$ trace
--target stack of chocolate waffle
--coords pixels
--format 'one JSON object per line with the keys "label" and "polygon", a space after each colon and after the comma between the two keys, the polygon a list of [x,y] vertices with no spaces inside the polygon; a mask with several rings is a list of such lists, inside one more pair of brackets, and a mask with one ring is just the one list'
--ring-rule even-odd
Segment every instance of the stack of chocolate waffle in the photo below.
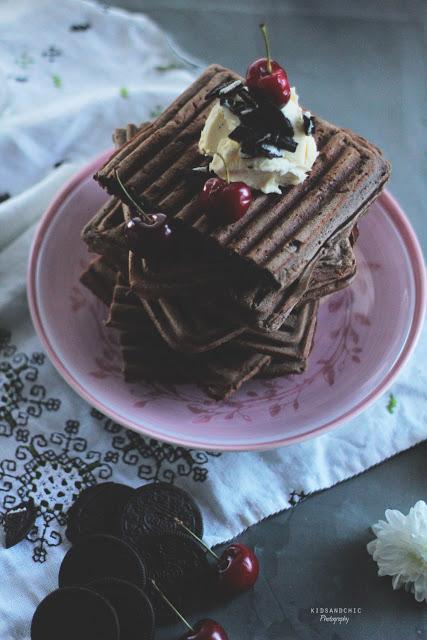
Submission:
{"label": "stack of chocolate waffle", "polygon": [[[340,129],[316,117],[315,137],[319,154],[309,176],[300,184],[283,188],[281,194],[257,194],[244,217],[230,225],[214,225],[201,209],[199,195],[208,174],[208,160],[199,154],[198,139],[215,98],[208,95],[218,84],[240,78],[235,73],[213,64],[153,123],[116,130],[113,137],[118,149],[94,177],[112,196],[83,230],[83,239],[97,256],[82,276],[82,282],[110,307],[108,324],[120,332],[125,377],[129,380],[196,381],[214,399],[227,398],[253,376],[273,376],[304,371],[313,341],[319,299],[348,285],[357,270],[352,247],[357,237],[357,222],[382,189],[389,176],[389,166],[377,148],[348,130]],[[136,214],[131,200],[141,203],[146,210],[166,213],[174,231],[175,248],[171,259],[153,264],[129,250],[124,227]]]}

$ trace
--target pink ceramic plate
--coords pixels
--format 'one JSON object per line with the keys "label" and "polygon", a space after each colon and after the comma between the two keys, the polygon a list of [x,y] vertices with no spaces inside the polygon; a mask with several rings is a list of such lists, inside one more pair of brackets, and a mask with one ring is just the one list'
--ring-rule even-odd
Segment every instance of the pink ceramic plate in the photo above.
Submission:
{"label": "pink ceramic plate", "polygon": [[53,363],[64,378],[83,398],[116,421],[132,429],[159,439],[192,447],[219,450],[267,449],[296,442],[320,434],[361,412],[387,388],[411,353],[422,325],[425,302],[425,276],[422,255],[416,238],[405,215],[389,194],[383,194],[360,225],[360,237],[357,244],[358,274],[352,286],[321,303],[314,347],[306,374],[248,383],[230,401],[218,403],[208,398],[195,386],[187,385],[168,387],[146,383],[128,384],[122,379],[120,356],[115,331],[104,328],[106,309],[79,282],[79,274],[91,258],[79,236],[82,227],[107,197],[92,179],[93,172],[107,158],[108,153],[95,160],[83,170],[62,190],[43,217],[33,244],[28,275],[28,294],[34,324]]}

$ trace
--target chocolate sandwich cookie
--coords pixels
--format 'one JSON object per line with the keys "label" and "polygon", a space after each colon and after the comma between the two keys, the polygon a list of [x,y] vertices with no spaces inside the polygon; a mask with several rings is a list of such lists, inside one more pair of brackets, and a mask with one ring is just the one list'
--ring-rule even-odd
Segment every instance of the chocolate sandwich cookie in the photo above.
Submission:
{"label": "chocolate sandwich cookie", "polygon": [[134,491],[124,506],[121,518],[121,531],[123,539],[135,546],[142,535],[158,535],[177,532],[181,529],[174,519],[179,518],[185,525],[199,537],[203,536],[203,524],[201,512],[193,498],[185,491],[172,485],[160,482],[143,485]]}
{"label": "chocolate sandwich cookie", "polygon": [[187,613],[206,603],[206,599],[212,593],[213,583],[213,572],[204,550],[189,536],[181,534],[166,534],[149,536],[141,535],[134,543],[147,568],[148,579],[147,584],[147,592],[154,608],[156,621],[163,622],[175,619],[174,614],[151,584],[152,579],[156,584],[181,613]]}
{"label": "chocolate sandwich cookie", "polygon": [[52,592],[38,605],[33,617],[31,627],[31,640],[80,640],[121,640],[118,617],[113,607],[106,598],[92,590],[82,587],[65,587]]}
{"label": "chocolate sandwich cookie", "polygon": [[121,513],[123,506],[132,494],[132,488],[122,484],[111,482],[105,482],[85,489],[78,497],[67,513],[68,525],[66,531],[67,538],[73,543],[83,537],[93,534],[109,534],[115,536],[120,536]]}
{"label": "chocolate sandwich cookie", "polygon": [[97,579],[108,577],[113,577],[129,581],[142,588],[146,586],[146,573],[144,564],[138,554],[131,546],[121,539],[102,534],[89,536],[81,539],[69,549],[62,561],[59,572],[59,586],[85,585]]}
{"label": "chocolate sandwich cookie", "polygon": [[12,547],[17,544],[26,537],[34,524],[37,516],[37,508],[32,499],[14,506],[5,513],[3,523],[5,531],[5,547],[8,548]]}
{"label": "chocolate sandwich cookie", "polygon": [[155,619],[153,607],[149,599],[143,590],[130,582],[114,578],[109,577],[91,582],[88,587],[105,598],[113,607],[117,615],[120,629],[120,640],[153,640],[155,633]]}

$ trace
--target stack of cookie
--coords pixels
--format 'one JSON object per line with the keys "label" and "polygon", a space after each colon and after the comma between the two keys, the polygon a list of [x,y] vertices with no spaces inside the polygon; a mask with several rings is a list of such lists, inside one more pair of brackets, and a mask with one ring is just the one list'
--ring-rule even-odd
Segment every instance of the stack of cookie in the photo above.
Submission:
{"label": "stack of cookie", "polygon": [[[319,299],[347,286],[357,272],[353,246],[357,236],[356,223],[380,192],[389,175],[389,166],[378,149],[353,133],[316,118],[315,138],[319,154],[309,175],[302,183],[283,188],[281,195],[257,193],[245,216],[231,224],[214,224],[200,205],[200,192],[209,174],[207,159],[199,152],[198,141],[215,98],[215,87],[240,79],[235,73],[213,64],[155,121],[137,128],[133,124],[114,133],[117,150],[94,177],[112,196],[82,231],[89,248],[98,255],[82,276],[82,282],[110,307],[108,324],[119,330],[126,379],[196,381],[214,399],[226,398],[255,376],[274,376],[304,371],[312,345]],[[130,248],[126,228],[138,213],[134,207],[139,205],[147,211],[166,214],[173,236],[174,247],[168,260],[146,259]]]}
{"label": "stack of cookie", "polygon": [[[82,491],[67,513],[67,536],[72,545],[63,558],[59,570],[58,587],[39,603],[33,616],[31,627],[31,640],[46,640],[59,637],[70,640],[153,640],[158,626],[178,620],[185,621],[182,617],[253,588],[259,574],[259,562],[253,550],[242,543],[228,544],[218,556],[203,541],[203,516],[193,497],[180,488],[161,482],[150,483],[136,488],[114,482],[105,482],[88,487]],[[210,638],[226,640],[227,635],[219,624],[207,619],[186,624],[190,629],[181,639]],[[213,633],[196,635],[196,630],[208,624]]]}

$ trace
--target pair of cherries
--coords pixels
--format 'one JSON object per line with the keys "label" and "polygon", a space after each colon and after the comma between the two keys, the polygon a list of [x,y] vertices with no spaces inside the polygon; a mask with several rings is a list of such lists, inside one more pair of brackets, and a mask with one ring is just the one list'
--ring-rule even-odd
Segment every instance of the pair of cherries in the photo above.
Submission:
{"label": "pair of cherries", "polygon": [[[211,178],[206,181],[201,194],[201,201],[207,213],[219,223],[231,224],[237,221],[244,216],[252,200],[252,191],[244,182],[230,182],[227,167],[223,158],[226,172],[226,180],[218,178]],[[246,85],[254,96],[269,100],[277,106],[282,107],[289,101],[291,93],[289,81],[285,70],[275,61],[271,59],[270,48],[266,25],[261,23],[260,27],[264,38],[267,57],[256,60],[248,67],[246,75]]]}
{"label": "pair of cherries", "polygon": [[[229,594],[237,594],[245,591],[254,586],[259,574],[259,563],[254,551],[245,545],[238,543],[233,543],[227,546],[220,556],[219,556],[209,547],[190,529],[179,519],[179,518],[175,518],[175,522],[197,541],[201,546],[215,558],[217,575],[220,587]],[[185,619],[152,580],[152,585],[168,605],[189,629],[179,640],[228,640],[228,635],[219,623],[211,619],[202,619],[193,626]]]}
{"label": "pair of cherries", "polygon": [[[162,261],[170,256],[173,252],[174,232],[167,220],[167,216],[161,212],[149,213],[145,212],[142,208],[132,197],[121,182],[117,172],[116,178],[123,192],[139,214],[127,221],[124,230],[127,246],[136,255],[153,263]],[[205,183],[200,197],[201,203],[204,208],[217,224],[228,224],[239,220],[246,212],[252,201],[252,190],[242,182],[233,182],[225,181],[219,178],[210,178]]]}

